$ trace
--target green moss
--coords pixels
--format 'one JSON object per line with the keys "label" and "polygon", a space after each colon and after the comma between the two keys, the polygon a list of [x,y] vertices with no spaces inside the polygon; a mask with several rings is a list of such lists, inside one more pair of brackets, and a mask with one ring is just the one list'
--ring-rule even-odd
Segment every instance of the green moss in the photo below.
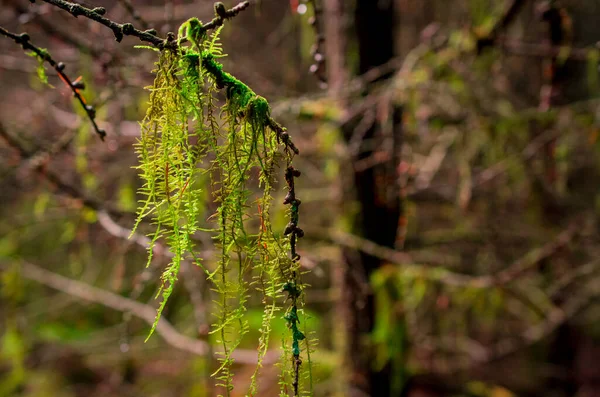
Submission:
{"label": "green moss", "polygon": [[[156,325],[177,281],[181,261],[189,260],[204,268],[204,262],[197,257],[194,235],[200,232],[211,232],[218,252],[214,263],[204,269],[216,295],[212,332],[221,349],[220,365],[214,375],[218,385],[228,392],[233,388],[232,354],[248,332],[246,303],[252,283],[263,295],[264,308],[257,353],[258,362],[250,387],[254,395],[258,389],[258,373],[268,349],[272,323],[285,304],[283,292],[287,292],[292,301],[284,317],[291,332],[291,345],[289,349],[296,360],[294,371],[300,366],[301,342],[307,338],[299,328],[298,309],[301,305],[302,287],[298,280],[298,263],[289,257],[291,237],[274,231],[270,221],[274,174],[278,161],[285,158],[289,167],[293,155],[287,150],[290,136],[280,137],[283,129],[270,118],[270,108],[266,99],[258,95],[244,83],[225,71],[217,59],[223,55],[218,39],[218,28],[209,40],[199,20],[190,18],[179,30],[179,50],[163,50],[157,65],[147,113],[142,123],[142,134],[137,146],[140,163],[139,168],[144,184],[138,193],[145,198],[138,211],[138,223],[148,216],[156,227],[150,234],[149,259],[152,255],[153,245],[160,239],[164,239],[174,257],[162,275],[161,302],[156,319]],[[201,224],[206,218],[206,190],[212,190],[218,207],[208,224]],[[226,90],[227,102],[219,109],[215,95],[221,89]],[[294,204],[290,213],[296,225],[298,218],[298,205]],[[211,181],[213,189],[203,188],[207,181]],[[184,38],[192,45],[184,46]],[[262,192],[256,193],[256,183]]]}
{"label": "green moss", "polygon": [[223,70],[223,65],[217,61],[213,55],[207,51],[203,51],[202,56],[202,65],[207,71],[214,78],[217,88],[221,89],[225,88],[227,91],[227,98],[236,109],[244,109],[256,95],[248,86],[230,74]]}
{"label": "green moss", "polygon": [[267,123],[270,116],[270,107],[266,99],[260,96],[256,96],[249,101],[247,113],[247,118],[253,125],[258,126],[264,127]]}
{"label": "green moss", "polygon": [[194,17],[189,19],[184,23],[180,27],[178,31],[178,40],[180,44],[185,39],[189,40],[193,45],[195,49],[199,50],[203,41],[207,38],[207,34],[205,30],[201,21]]}
{"label": "green moss", "polygon": [[300,349],[299,342],[305,339],[305,335],[298,329],[299,320],[297,310],[297,306],[293,305],[284,317],[288,323],[289,328],[292,330],[292,353],[294,357],[298,357],[300,354]]}

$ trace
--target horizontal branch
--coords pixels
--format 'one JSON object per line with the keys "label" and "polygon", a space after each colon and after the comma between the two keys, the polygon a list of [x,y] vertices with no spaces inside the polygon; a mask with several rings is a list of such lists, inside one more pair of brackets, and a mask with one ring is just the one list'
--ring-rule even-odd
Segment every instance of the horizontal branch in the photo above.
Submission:
{"label": "horizontal branch", "polygon": [[509,284],[516,279],[569,243],[581,230],[581,220],[576,220],[554,238],[542,246],[532,250],[522,257],[511,264],[505,269],[491,275],[473,276],[454,272],[441,267],[433,267],[425,265],[415,264],[410,254],[379,245],[366,239],[347,233],[336,230],[326,231],[310,230],[309,233],[313,236],[322,235],[336,244],[346,247],[355,249],[401,267],[403,275],[423,277],[447,285],[482,289]]}
{"label": "horizontal branch", "polygon": [[[143,320],[150,325],[154,323],[157,311],[152,307],[76,280],[73,280],[29,263],[20,263],[20,268],[22,277],[86,301],[96,303],[120,312],[129,312],[133,315]],[[209,346],[207,342],[189,337],[180,333],[166,319],[160,318],[155,331],[172,347],[197,355],[207,355],[209,351]],[[239,349],[232,353],[232,357],[237,363],[255,365],[257,361],[257,351]],[[278,352],[270,352],[267,362],[271,363],[277,360]],[[0,268],[6,269],[9,265],[5,262],[0,262]]]}
{"label": "horizontal branch", "polygon": [[[103,7],[88,8],[76,3],[72,3],[64,0],[41,0],[69,12],[74,17],[82,16],[99,23],[111,29],[117,42],[120,42],[124,36],[134,36],[145,42],[150,43],[161,49],[166,48],[176,49],[176,43],[170,37],[174,39],[174,35],[168,35],[167,39],[160,38],[155,29],[142,30],[135,28],[133,24],[129,23],[118,23],[104,16],[107,10]],[[215,18],[203,26],[203,30],[209,30],[223,25],[225,20],[235,16],[250,5],[248,1],[244,1],[230,9],[226,9],[222,2],[215,3]],[[36,2],[34,0],[29,1]]]}
{"label": "horizontal branch", "polygon": [[530,43],[514,39],[503,37],[497,39],[497,44],[499,48],[512,55],[524,56],[542,58],[551,58],[563,56],[566,59],[580,61],[588,61],[593,55],[598,53],[599,49],[595,47],[585,48],[581,48],[566,46],[555,46],[544,44]]}

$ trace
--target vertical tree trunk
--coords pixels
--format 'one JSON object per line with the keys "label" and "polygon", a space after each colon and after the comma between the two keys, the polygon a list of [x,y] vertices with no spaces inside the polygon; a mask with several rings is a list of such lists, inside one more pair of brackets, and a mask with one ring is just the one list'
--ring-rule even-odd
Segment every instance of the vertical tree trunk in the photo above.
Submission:
{"label": "vertical tree trunk", "polygon": [[[354,168],[352,173],[356,198],[360,205],[360,211],[355,220],[355,232],[380,245],[394,248],[398,223],[401,213],[400,199],[396,173],[402,136],[401,125],[401,110],[392,106],[390,121],[387,128],[377,120],[368,128],[363,138],[359,153],[354,160],[354,164],[362,160],[373,158],[374,154],[385,152],[387,161],[361,170]],[[381,266],[381,262],[378,258],[352,250],[345,251],[346,266],[343,278],[342,298],[346,320],[347,342],[346,367],[350,372],[348,396],[372,396],[385,397],[391,395],[391,380],[393,376],[388,366],[376,371],[372,366],[373,350],[369,345],[369,336],[373,329],[375,316],[374,298],[369,286],[371,274]],[[359,53],[359,74],[363,74],[372,68],[388,62],[394,55],[394,0],[357,0],[354,17]],[[343,127],[344,136],[349,142],[355,132],[355,127],[360,122],[361,114]]]}

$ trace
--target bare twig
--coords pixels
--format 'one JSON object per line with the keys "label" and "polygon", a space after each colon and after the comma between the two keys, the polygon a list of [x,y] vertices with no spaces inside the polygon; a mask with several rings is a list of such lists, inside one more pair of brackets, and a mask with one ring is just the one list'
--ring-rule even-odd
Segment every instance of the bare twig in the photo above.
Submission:
{"label": "bare twig", "polygon": [[493,46],[498,38],[499,34],[509,26],[519,13],[527,1],[528,0],[512,0],[502,16],[493,27],[488,35],[484,37],[479,38],[477,41],[478,52],[482,51],[485,47]]}
{"label": "bare twig", "polygon": [[[153,29],[143,31],[135,28],[133,24],[129,23],[120,24],[102,16],[106,13],[106,9],[102,7],[88,8],[76,3],[72,3],[64,0],[41,0],[45,2],[58,7],[68,12],[75,17],[82,16],[97,22],[111,29],[117,42],[120,42],[124,36],[133,36],[138,38],[142,41],[150,43],[161,49],[166,48],[175,49],[177,44],[173,40],[163,39],[157,35],[157,31]],[[230,9],[226,9],[222,3],[215,3],[215,9],[216,17],[208,23],[203,25],[203,30],[211,30],[223,25],[224,21],[235,16],[250,5],[248,1],[244,1]]]}
{"label": "bare twig", "polygon": [[[104,210],[110,214],[119,216],[123,215],[121,211],[108,205],[104,204],[99,200],[88,195],[77,187],[66,182],[55,172],[48,169],[42,170],[41,164],[36,162],[34,170],[40,175],[57,188],[61,193],[77,200],[86,206],[97,211]],[[32,159],[36,157],[37,153],[29,151],[22,146],[20,142],[7,132],[2,123],[0,123],[0,138],[4,139],[12,148],[16,150],[21,157],[25,159]]]}
{"label": "bare twig", "polygon": [[549,287],[548,291],[548,295],[554,299],[566,288],[578,279],[594,276],[593,275],[600,272],[600,261],[596,260],[580,266],[576,269],[567,273],[563,277],[559,278],[556,282]]}
{"label": "bare twig", "polygon": [[313,10],[313,15],[309,20],[309,24],[314,27],[315,41],[311,49],[311,55],[313,56],[314,62],[310,67],[310,72],[314,74],[320,82],[324,88],[327,87],[327,75],[325,67],[325,52],[323,46],[325,37],[322,32],[323,26],[322,14],[323,10],[319,5],[317,0],[308,0],[308,2],[311,6]]}
{"label": "bare twig", "polygon": [[497,38],[497,44],[499,48],[512,55],[540,58],[550,58],[564,55],[565,59],[585,62],[588,61],[593,54],[598,52],[598,49],[594,47],[586,48],[578,48],[578,47],[531,43],[509,38]]}
{"label": "bare twig", "polygon": [[10,38],[16,43],[21,45],[23,49],[32,51],[41,59],[48,63],[53,67],[64,82],[71,90],[84,110],[99,137],[103,140],[106,135],[104,130],[99,128],[95,120],[96,112],[95,108],[87,103],[79,91],[84,89],[84,83],[77,81],[71,81],[68,75],[64,73],[65,64],[61,62],[56,62],[47,51],[36,46],[30,42],[30,36],[26,33],[16,34],[8,31],[1,27],[0,28],[0,34]]}
{"label": "bare twig", "polygon": [[13,0],[11,3],[14,9],[20,14],[28,14],[32,16],[26,22],[33,22],[42,29],[45,35],[49,37],[55,37],[67,44],[86,52],[89,53],[96,58],[100,58],[102,56],[106,56],[107,52],[103,46],[95,44],[79,35],[73,33],[73,31],[62,25],[55,23],[48,19],[39,17],[39,12],[35,9],[29,8],[19,0]]}
{"label": "bare twig", "polygon": [[[555,139],[562,132],[558,129],[550,129],[532,139],[521,153],[522,160],[526,162],[534,156],[548,143]],[[487,183],[506,172],[510,165],[509,159],[504,159],[478,174],[474,179],[474,184],[477,186]]]}
{"label": "bare twig", "polygon": [[512,338],[501,341],[493,347],[486,361],[496,360],[511,354],[523,348],[539,341],[548,336],[553,332],[561,325],[572,318],[585,308],[589,303],[598,298],[600,291],[600,278],[594,278],[587,284],[588,290],[583,291],[570,299],[560,307],[554,307],[542,322],[528,328],[517,338]]}
{"label": "bare twig", "polygon": [[148,29],[151,27],[150,26],[146,21],[140,14],[133,5],[131,1],[132,0],[118,0],[119,2],[137,23],[144,29]]}
{"label": "bare twig", "polygon": [[[403,276],[423,277],[446,285],[484,289],[496,286],[502,286],[510,283],[553,254],[559,249],[569,243],[581,229],[581,220],[575,220],[562,232],[553,239],[541,247],[532,250],[503,270],[491,275],[479,276],[472,276],[453,272],[442,267],[437,267],[415,264],[410,254],[379,245],[366,239],[336,230],[325,231],[322,235],[335,243],[345,247],[353,248],[393,264],[401,266]],[[310,235],[316,236],[320,232],[310,229]]]}

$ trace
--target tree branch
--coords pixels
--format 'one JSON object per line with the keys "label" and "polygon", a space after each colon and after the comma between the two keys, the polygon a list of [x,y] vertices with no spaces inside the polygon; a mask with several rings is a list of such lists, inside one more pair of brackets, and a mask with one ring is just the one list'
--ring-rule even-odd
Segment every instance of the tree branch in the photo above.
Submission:
{"label": "tree branch", "polygon": [[[21,275],[25,278],[89,302],[97,303],[117,311],[129,312],[151,325],[155,322],[156,310],[152,307],[76,280],[73,280],[29,263],[20,263]],[[161,317],[155,331],[170,345],[180,350],[197,355],[206,355],[209,351],[208,343],[182,334],[174,328],[172,324]],[[252,365],[256,364],[257,351],[239,349],[232,353],[232,358],[239,363]],[[269,363],[276,361],[278,357],[278,352],[270,352],[267,359]],[[9,265],[5,262],[0,262],[0,268],[6,269]]]}
{"label": "tree branch", "polygon": [[122,5],[132,18],[136,21],[141,25],[143,29],[149,29],[150,25],[148,24],[144,18],[142,18],[140,14],[133,5],[131,1],[132,0],[118,0],[118,2]]}
{"label": "tree branch", "polygon": [[[358,250],[393,264],[400,265],[404,276],[410,275],[426,278],[446,285],[484,289],[496,286],[502,286],[508,284],[522,275],[567,244],[581,231],[581,219],[575,220],[552,240],[540,247],[532,250],[503,270],[491,275],[475,276],[453,272],[442,267],[434,267],[423,265],[417,265],[409,253],[398,251],[394,249],[382,246],[363,238],[347,233],[336,230],[321,232],[326,238],[342,246]],[[316,230],[310,230],[309,233],[315,237],[320,232]]]}
{"label": "tree branch", "polygon": [[[105,7],[88,8],[76,3],[72,3],[64,0],[41,0],[69,12],[73,17],[83,16],[101,24],[111,29],[117,42],[120,42],[124,36],[133,36],[138,38],[142,41],[150,43],[161,49],[165,48],[176,49],[177,44],[173,40],[163,39],[157,35],[157,31],[153,29],[149,29],[143,31],[136,28],[130,23],[118,23],[103,16],[106,12]],[[226,9],[222,2],[215,3],[215,9],[216,17],[208,23],[203,25],[203,30],[209,30],[223,25],[224,21],[235,16],[250,5],[248,1],[244,1],[230,9]],[[34,0],[29,1],[36,2]]]}
{"label": "tree branch", "polygon": [[[42,170],[41,166],[42,164],[36,161],[32,161],[35,171],[42,176],[62,193],[68,196],[78,200],[84,205],[97,211],[103,210],[113,215],[123,216],[122,212],[115,208],[105,205],[99,200],[88,195],[76,186],[71,185],[64,181],[57,173],[47,169]],[[0,138],[3,138],[12,148],[16,150],[21,157],[25,159],[32,159],[37,156],[37,153],[29,151],[22,146],[19,141],[7,132],[2,123],[0,123]]]}
{"label": "tree branch", "polygon": [[29,35],[25,33],[18,34],[12,33],[1,27],[0,28],[0,34],[10,38],[16,43],[21,45],[23,49],[33,51],[39,58],[48,63],[55,69],[61,79],[71,90],[86,113],[97,135],[103,140],[106,135],[104,130],[99,128],[95,120],[96,112],[95,108],[87,103],[79,91],[84,89],[85,87],[83,83],[78,81],[72,81],[67,74],[64,74],[65,64],[61,62],[56,62],[51,56],[48,51],[38,47],[31,43]]}
{"label": "tree branch", "polygon": [[502,16],[497,22],[491,30],[489,34],[484,37],[482,37],[477,40],[477,44],[478,52],[481,52],[485,48],[494,45],[501,31],[506,29],[512,22],[516,17],[519,13],[527,1],[528,0],[512,0]]}

